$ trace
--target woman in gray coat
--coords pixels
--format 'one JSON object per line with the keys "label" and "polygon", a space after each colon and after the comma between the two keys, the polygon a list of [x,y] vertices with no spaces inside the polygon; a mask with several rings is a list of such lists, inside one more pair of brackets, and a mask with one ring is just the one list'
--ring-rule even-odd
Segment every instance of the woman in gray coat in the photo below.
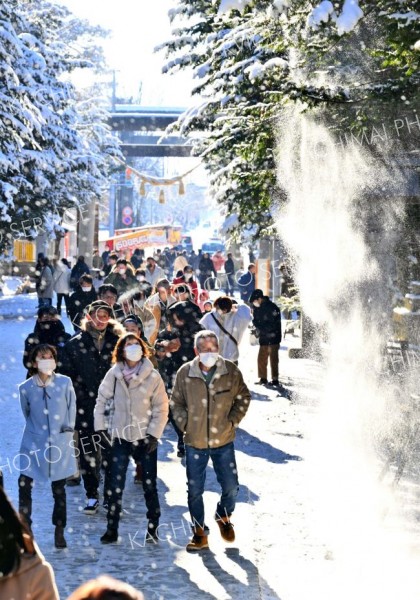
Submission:
{"label": "woman in gray coat", "polygon": [[32,490],[35,480],[51,480],[54,503],[52,521],[55,526],[55,547],[60,548],[67,547],[63,532],[66,525],[66,492],[65,487],[66,479],[77,473],[77,468],[73,438],[76,413],[76,399],[71,379],[66,376],[55,373],[57,357],[56,348],[47,344],[41,344],[33,348],[30,359],[31,366],[30,371],[31,377],[19,386],[20,403],[26,422],[19,453],[20,462],[19,493],[19,510],[30,529],[32,508]]}

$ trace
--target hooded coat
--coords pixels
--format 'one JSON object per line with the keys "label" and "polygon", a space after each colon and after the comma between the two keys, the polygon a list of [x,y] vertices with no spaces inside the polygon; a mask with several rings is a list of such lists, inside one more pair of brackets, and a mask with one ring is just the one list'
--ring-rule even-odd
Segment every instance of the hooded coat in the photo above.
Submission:
{"label": "hooded coat", "polygon": [[173,416],[180,430],[185,432],[184,440],[187,445],[200,449],[221,447],[233,441],[235,437],[235,430],[246,413],[251,399],[251,395],[243,379],[241,372],[232,362],[225,360],[219,355],[216,366],[215,372],[208,387],[199,365],[199,356],[181,367],[177,374],[170,404]]}
{"label": "hooded coat", "polygon": [[47,480],[56,481],[70,477],[77,472],[77,466],[73,444],[73,435],[76,413],[76,401],[75,394],[71,380],[66,376],[54,373],[45,387],[37,385],[35,377],[31,377],[19,386],[19,392],[21,408],[26,421],[20,448],[20,469],[21,473],[35,480]]}
{"label": "hooded coat", "polygon": [[110,320],[107,327],[101,335],[101,351],[97,349],[89,327],[73,337],[70,341],[65,344],[63,351],[63,365],[61,371],[72,379],[76,395],[77,403],[76,428],[94,432],[94,410],[99,387],[106,374],[111,366],[112,353],[119,338],[125,330],[117,321]]}
{"label": "hooded coat", "polygon": [[118,438],[131,442],[146,438],[147,433],[159,439],[162,434],[168,419],[168,399],[163,381],[161,377],[149,359],[143,358],[138,372],[127,384],[122,374],[123,363],[117,363],[109,370],[99,388],[94,415],[94,425],[96,431],[109,430],[113,439]]}

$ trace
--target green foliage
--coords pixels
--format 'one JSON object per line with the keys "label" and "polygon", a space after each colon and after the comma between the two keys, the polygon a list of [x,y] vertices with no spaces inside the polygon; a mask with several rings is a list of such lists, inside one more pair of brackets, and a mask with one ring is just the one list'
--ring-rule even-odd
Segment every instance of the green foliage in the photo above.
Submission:
{"label": "green foliage", "polygon": [[334,3],[334,12],[327,21],[313,25],[313,10],[320,2],[309,3],[305,0],[291,0],[282,3],[265,0],[250,2],[242,12],[235,10],[225,14],[217,14],[221,2],[206,2],[202,0],[179,0],[177,8],[169,14],[176,26],[171,40],[163,45],[169,60],[165,68],[165,73],[192,66],[199,82],[193,92],[200,97],[200,104],[181,118],[177,126],[180,131],[196,137],[195,154],[202,156],[211,177],[213,196],[232,213],[237,213],[239,219],[238,230],[255,225],[255,234],[259,235],[272,225],[270,207],[279,194],[276,184],[276,122],[285,104],[296,104],[303,110],[319,109],[337,133],[343,130],[359,133],[384,115],[384,107],[394,106],[402,97],[414,108],[419,99],[419,53],[414,50],[414,44],[420,37],[420,17],[414,13],[414,3],[408,0],[359,0],[364,15],[350,32],[344,34],[339,30],[337,17],[341,14],[343,2]]}

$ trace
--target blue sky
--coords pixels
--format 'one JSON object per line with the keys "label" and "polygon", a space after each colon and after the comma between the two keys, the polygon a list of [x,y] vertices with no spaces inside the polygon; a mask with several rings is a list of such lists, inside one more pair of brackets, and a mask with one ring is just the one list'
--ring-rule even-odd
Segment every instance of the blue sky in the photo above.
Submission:
{"label": "blue sky", "polygon": [[167,14],[168,10],[176,5],[175,0],[119,0],[115,2],[100,0],[56,0],[58,4],[66,5],[74,14],[113,31],[112,36],[104,45],[109,65],[117,71],[117,78],[120,92],[128,96],[136,95],[142,80],[142,104],[147,105],[187,106],[191,103],[189,91],[192,85],[190,76],[186,74],[172,76],[160,74],[164,58],[163,53],[154,54],[153,48],[170,37],[171,28]]}

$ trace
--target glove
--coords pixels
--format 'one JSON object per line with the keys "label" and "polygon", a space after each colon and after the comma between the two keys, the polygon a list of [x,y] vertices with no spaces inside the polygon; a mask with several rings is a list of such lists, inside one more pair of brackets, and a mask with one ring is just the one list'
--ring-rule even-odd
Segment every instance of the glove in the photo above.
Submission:
{"label": "glove", "polygon": [[148,433],[146,437],[143,441],[144,446],[146,449],[147,454],[151,454],[152,453],[157,449],[158,443],[158,439],[153,436],[149,434]]}

